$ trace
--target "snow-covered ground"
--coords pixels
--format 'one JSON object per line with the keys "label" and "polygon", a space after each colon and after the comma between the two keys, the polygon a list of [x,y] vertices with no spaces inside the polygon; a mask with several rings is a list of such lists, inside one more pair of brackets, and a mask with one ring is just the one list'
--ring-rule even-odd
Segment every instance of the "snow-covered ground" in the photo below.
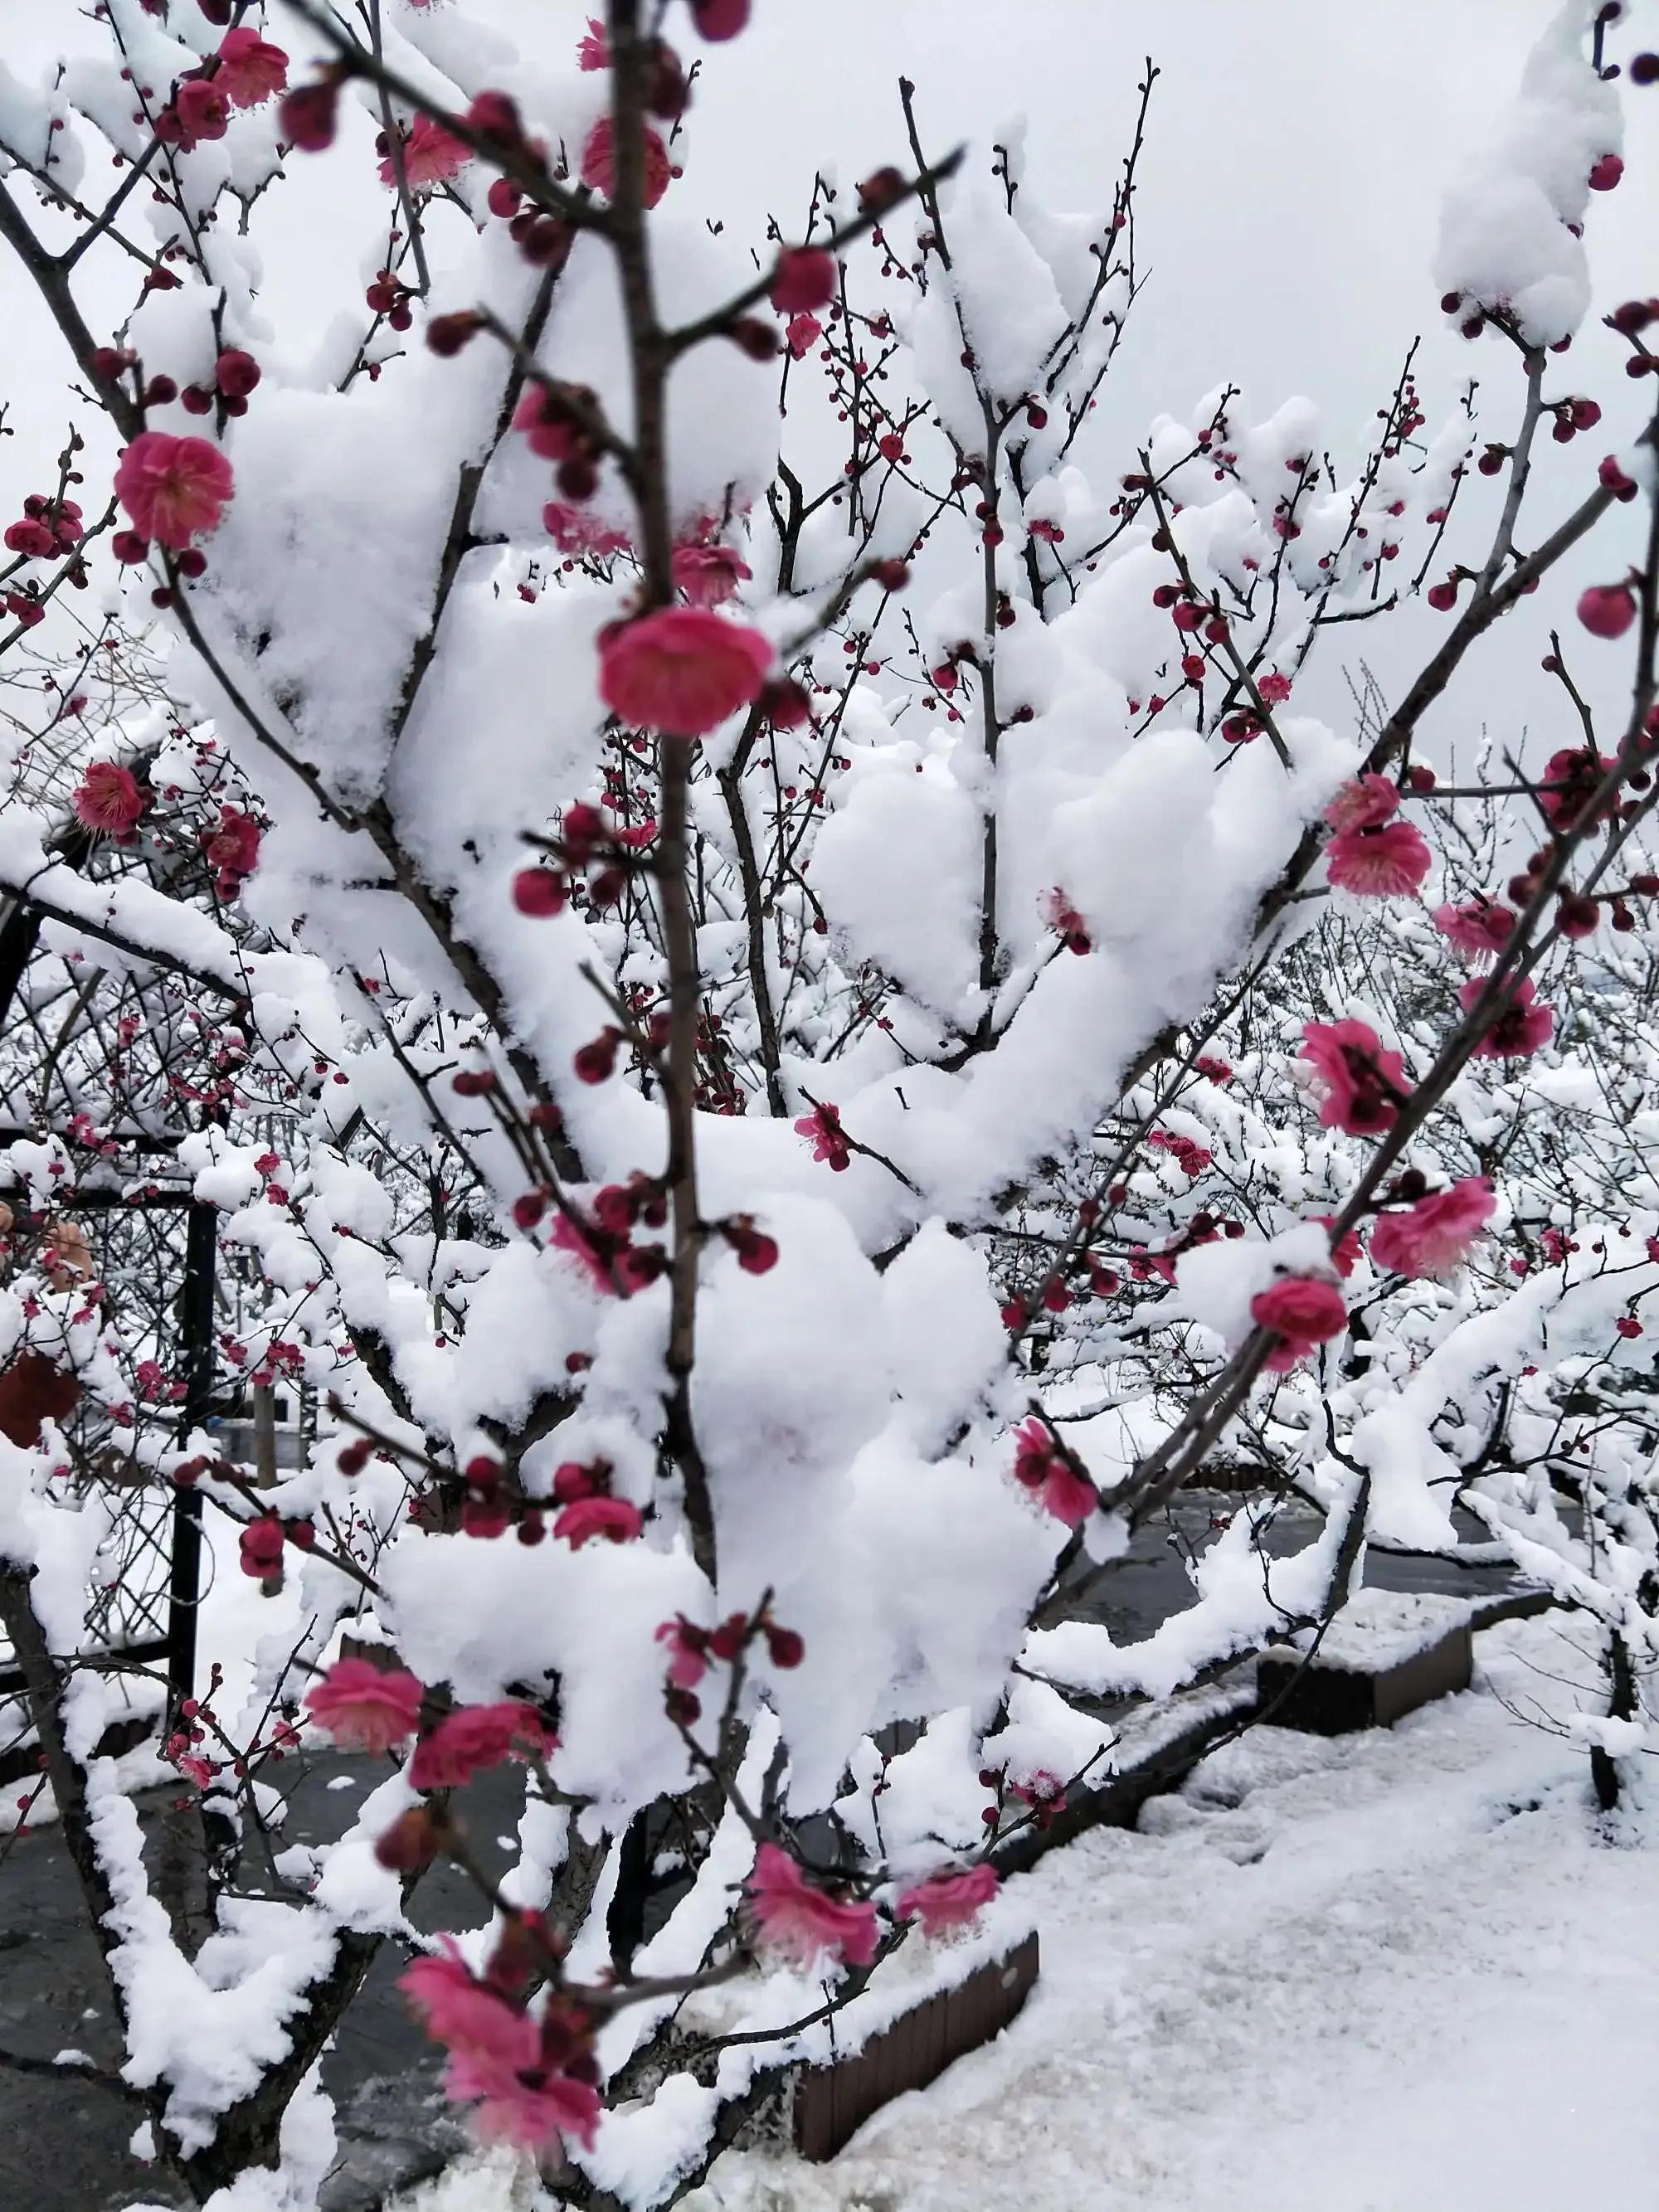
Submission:
{"label": "snow-covered ground", "polygon": [[[1610,1837],[1589,1807],[1584,1753],[1510,1710],[1569,1714],[1590,1670],[1547,1619],[1492,1631],[1480,1639],[1478,1686],[1383,1732],[1329,1741],[1264,1728],[1218,1753],[1132,1833],[1099,1832],[1055,1855],[1018,1885],[1042,1928],[1043,1976],[1025,2014],[1000,2041],[877,2117],[838,2160],[823,2168],[754,2154],[728,2157],[685,2212],[1024,2212],[1042,2205],[1107,2212],[1652,2212],[1659,2189],[1659,1823],[1626,1818]],[[409,2201],[405,2212],[521,2212],[548,2202],[507,2163],[481,2160]]]}

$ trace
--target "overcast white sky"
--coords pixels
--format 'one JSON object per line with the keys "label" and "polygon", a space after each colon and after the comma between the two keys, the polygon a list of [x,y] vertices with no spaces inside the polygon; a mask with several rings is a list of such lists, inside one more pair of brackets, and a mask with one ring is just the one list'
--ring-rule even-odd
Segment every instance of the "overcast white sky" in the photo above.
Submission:
{"label": "overcast white sky", "polygon": [[[708,56],[682,192],[740,232],[802,208],[815,163],[830,161],[848,179],[903,153],[896,80],[913,76],[932,145],[993,137],[1012,116],[1026,118],[1033,186],[1052,206],[1085,208],[1106,202],[1127,141],[1143,57],[1160,64],[1139,217],[1149,283],[1103,414],[1103,434],[1130,451],[1150,416],[1231,378],[1262,415],[1296,392],[1319,403],[1334,451],[1352,455],[1391,385],[1406,344],[1420,331],[1419,381],[1434,425],[1472,368],[1490,378],[1494,407],[1508,409],[1514,376],[1495,342],[1470,349],[1443,332],[1429,269],[1445,179],[1491,125],[1554,0],[757,0],[751,31]],[[9,500],[40,479],[64,421],[63,365],[53,333],[0,268],[1,380],[19,435],[0,442],[0,495]],[[1630,93],[1629,170],[1621,190],[1595,204],[1592,251],[1601,305],[1659,289],[1659,89]],[[1593,391],[1608,410],[1604,431],[1548,459],[1559,512],[1601,453],[1634,433],[1650,388],[1626,380],[1607,334],[1593,327],[1559,365],[1561,389]],[[0,12],[0,53],[27,75],[58,42],[83,36],[79,0],[9,0]],[[525,45],[551,52],[574,42],[587,9],[580,0],[465,0],[471,10]],[[1500,635],[1484,648],[1482,701],[1510,726],[1552,698],[1520,641]],[[1404,678],[1437,619],[1426,615],[1350,633],[1390,679]],[[347,246],[315,193],[294,258],[326,268]],[[1632,0],[1638,42],[1659,46],[1659,0]],[[1562,620],[1584,575],[1575,572],[1532,611]],[[274,0],[272,30],[292,44],[293,17]]]}

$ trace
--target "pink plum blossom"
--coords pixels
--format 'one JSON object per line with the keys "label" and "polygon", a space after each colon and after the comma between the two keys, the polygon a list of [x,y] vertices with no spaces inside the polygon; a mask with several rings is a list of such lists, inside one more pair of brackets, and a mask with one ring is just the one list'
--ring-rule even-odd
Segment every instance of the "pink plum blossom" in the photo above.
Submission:
{"label": "pink plum blossom", "polygon": [[258,866],[262,836],[259,824],[243,810],[228,805],[222,808],[218,823],[200,835],[204,856],[217,872],[217,888],[221,897],[234,897],[243,879]]}
{"label": "pink plum blossom", "polygon": [[[1549,1042],[1554,1025],[1553,1010],[1537,1002],[1536,987],[1528,976],[1514,984],[1509,1003],[1492,1021],[1474,1049],[1475,1056],[1488,1058],[1520,1058],[1533,1055]],[[1471,978],[1460,991],[1460,999],[1466,1009],[1471,1009],[1486,986],[1480,978]]]}
{"label": "pink plum blossom", "polygon": [[677,548],[672,559],[674,582],[692,605],[708,609],[732,598],[740,580],[749,580],[753,572],[734,550],[723,545],[686,545]]}
{"label": "pink plum blossom", "polygon": [[1411,823],[1395,819],[1376,828],[1339,830],[1325,850],[1329,879],[1333,886],[1364,896],[1395,896],[1415,894],[1429,872],[1433,856],[1420,832]]}
{"label": "pink plum blossom", "polygon": [[1034,1415],[1016,1429],[1017,1455],[1013,1471],[1017,1480],[1038,1497],[1045,1510],[1070,1528],[1079,1527],[1094,1510],[1099,1501],[1094,1486],[1081,1476],[1058,1449],[1053,1435],[1041,1419]]}
{"label": "pink plum blossom", "polygon": [[234,491],[232,468],[222,451],[206,440],[146,429],[126,447],[115,474],[114,489],[138,534],[176,551],[188,547],[198,535],[215,529]]}
{"label": "pink plum blossom", "polygon": [[589,1540],[602,1538],[620,1544],[639,1536],[643,1523],[639,1509],[629,1501],[611,1497],[595,1496],[577,1499],[562,1510],[553,1523],[553,1535],[579,1550]]}
{"label": "pink plum blossom", "polygon": [[684,1690],[695,1689],[708,1669],[708,1632],[687,1620],[684,1615],[677,1615],[673,1620],[661,1623],[655,1632],[655,1640],[665,1644],[669,1654],[668,1679],[676,1687]]}
{"label": "pink plum blossom", "polygon": [[1517,917],[1511,908],[1483,897],[1460,905],[1446,904],[1435,910],[1432,919],[1437,928],[1459,952],[1470,959],[1490,958],[1501,950],[1513,932]]}
{"label": "pink plum blossom", "polygon": [[572,2030],[574,2007],[551,2000],[541,2027],[498,1990],[474,1977],[452,1938],[443,1936],[441,1954],[416,1960],[398,1979],[428,2033],[448,2051],[445,2092],[456,2100],[477,2102],[477,2127],[483,2137],[536,2149],[560,2135],[591,2148],[600,2111],[594,2067],[585,2040]]}
{"label": "pink plum blossom", "polygon": [[112,761],[91,762],[73,796],[75,816],[86,828],[106,834],[121,835],[131,831],[143,814],[149,796],[128,769]]}
{"label": "pink plum blossom", "polygon": [[757,698],[772,663],[772,646],[762,635],[700,607],[673,607],[657,611],[611,630],[601,646],[600,696],[623,722],[686,738],[702,737]]}
{"label": "pink plum blossom", "polygon": [[710,42],[725,41],[738,35],[748,24],[751,0],[690,0],[698,33]]}
{"label": "pink plum blossom", "polygon": [[932,1936],[969,1927],[997,1893],[1000,1880],[992,1865],[983,1863],[965,1871],[937,1875],[899,1894],[895,1909],[899,1919],[918,1918],[925,1935]]}
{"label": "pink plum blossom", "polygon": [[245,25],[228,31],[217,49],[218,66],[215,79],[233,106],[244,109],[259,106],[286,88],[289,57],[284,50],[262,39],[257,31]]}
{"label": "pink plum blossom", "polygon": [[[187,150],[198,143],[216,141],[224,137],[229,123],[230,102],[216,72],[214,77],[195,76],[185,79],[179,86],[173,110],[180,143]],[[158,120],[158,136],[164,135]]]}
{"label": "pink plum blossom", "polygon": [[1370,1248],[1374,1264],[1406,1277],[1443,1279],[1461,1266],[1473,1241],[1488,1224],[1497,1202],[1490,1185],[1483,1176],[1462,1178],[1445,1190],[1427,1195],[1407,1210],[1381,1213],[1372,1228]]}
{"label": "pink plum blossom", "polygon": [[796,1120],[792,1125],[796,1133],[812,1142],[814,1162],[827,1163],[836,1173],[843,1171],[850,1165],[851,1152],[835,1104],[824,1101],[815,1107],[811,1114]]}
{"label": "pink plum blossom", "polygon": [[407,1740],[418,1728],[423,1688],[416,1678],[405,1670],[382,1668],[366,1658],[348,1658],[337,1661],[325,1677],[309,1690],[305,1701],[315,1722],[341,1746],[375,1753],[382,1753]]}
{"label": "pink plum blossom", "polygon": [[[428,188],[452,179],[472,159],[471,149],[431,118],[422,113],[416,117],[411,131],[402,149],[404,173],[411,190]],[[392,187],[397,182],[396,167],[389,151],[378,167],[381,182]]]}
{"label": "pink plum blossom", "polygon": [[1346,1308],[1336,1285],[1316,1276],[1291,1276],[1280,1280],[1251,1299],[1251,1316],[1259,1327],[1273,1331],[1279,1339],[1266,1363],[1273,1371],[1286,1372],[1320,1344],[1340,1334],[1346,1323]]}
{"label": "pink plum blossom", "polygon": [[793,1859],[776,1844],[762,1844],[748,1887],[755,1919],[764,1943],[805,1969],[827,1952],[851,1966],[866,1966],[873,1956],[878,1932],[874,1907],[866,1903],[840,1903],[808,1882]]}
{"label": "pink plum blossom", "polygon": [[1357,1136],[1374,1136],[1386,1133],[1398,1119],[1399,1107],[1409,1087],[1401,1055],[1382,1047],[1375,1030],[1358,1019],[1346,1018],[1332,1024],[1310,1024],[1304,1026],[1303,1064],[1310,1069],[1321,1104],[1320,1124]]}
{"label": "pink plum blossom", "polygon": [[[596,121],[582,149],[580,167],[581,181],[609,199],[616,198],[616,152],[613,118],[607,113]],[[647,125],[645,130],[645,151],[643,198],[646,208],[654,208],[665,196],[672,174],[667,148],[659,134]]]}
{"label": "pink plum blossom", "polygon": [[1344,785],[1327,806],[1324,818],[1334,830],[1342,833],[1378,827],[1390,819],[1398,812],[1400,800],[1397,787],[1382,775],[1369,773]]}
{"label": "pink plum blossom", "polygon": [[520,1753],[544,1754],[554,1743],[535,1708],[523,1702],[508,1700],[485,1705],[463,1707],[447,1716],[417,1746],[407,1769],[410,1786],[422,1790],[461,1786],[475,1773],[500,1765],[510,1755]]}

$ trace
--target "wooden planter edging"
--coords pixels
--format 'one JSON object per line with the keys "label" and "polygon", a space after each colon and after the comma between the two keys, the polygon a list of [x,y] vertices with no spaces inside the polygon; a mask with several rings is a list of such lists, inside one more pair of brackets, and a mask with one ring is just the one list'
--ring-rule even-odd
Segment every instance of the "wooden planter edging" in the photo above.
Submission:
{"label": "wooden planter edging", "polygon": [[[107,1723],[92,1754],[96,1757],[119,1758],[137,1747],[148,1738],[159,1733],[157,1713],[125,1715]],[[0,1753],[0,1787],[6,1787],[42,1771],[42,1758],[39,1738],[33,1735]]]}
{"label": "wooden planter edging", "polygon": [[826,2064],[802,2066],[794,2080],[792,2118],[794,2148],[802,2157],[818,2163],[834,2157],[868,2118],[898,2095],[929,2085],[957,2059],[989,2042],[1019,2014],[1036,1981],[1039,1966],[1039,1939],[1034,1930],[1014,1949],[977,1967],[955,1986],[933,1994],[868,2039],[858,2052]]}
{"label": "wooden planter edging", "polygon": [[[1046,1828],[1024,1829],[992,1854],[1002,1875],[1028,1871],[1051,1850],[1100,1826],[1129,1827],[1150,1798],[1177,1788],[1217,1741],[1254,1708],[1269,1702],[1272,1665],[1284,1664],[1276,1688],[1302,1663],[1302,1655],[1270,1650],[1258,1661],[1242,1661],[1218,1681],[1177,1694],[1164,1710],[1165,1726],[1148,1728],[1149,1742],[1135,1744],[1133,1720],[1127,1723],[1120,1739],[1118,1765],[1097,1787],[1078,1789]],[[1368,1701],[1367,1717],[1343,1721],[1342,1729],[1390,1723],[1417,1705],[1470,1685],[1454,1649],[1441,1666],[1391,1685]],[[1450,1641],[1506,1621],[1538,1615],[1555,1603],[1547,1589],[1524,1589],[1476,1601],[1447,1601],[1464,1610]],[[1297,1708],[1287,1702],[1285,1708],[1262,1717],[1313,1732],[1326,1732],[1307,1719],[1291,1717]]]}
{"label": "wooden planter edging", "polygon": [[1289,1647],[1269,1647],[1256,1670],[1262,1722],[1316,1734],[1334,1735],[1392,1724],[1432,1700],[1468,1689],[1473,1679],[1473,1633],[1510,1619],[1528,1617],[1547,1610],[1554,1600],[1547,1590],[1522,1590],[1479,1601],[1362,1589],[1336,1621],[1312,1658]]}
{"label": "wooden planter edging", "polygon": [[1296,1650],[1273,1650],[1263,1655],[1257,1672],[1262,1719],[1265,1723],[1327,1736],[1389,1725],[1428,1702],[1470,1686],[1474,1653],[1468,1621],[1449,1627],[1436,1641],[1389,1665],[1366,1668],[1317,1656],[1310,1662]]}
{"label": "wooden planter edging", "polygon": [[1147,1800],[1177,1787],[1218,1737],[1231,1729],[1255,1705],[1255,1690],[1248,1671],[1224,1682],[1177,1695],[1173,1705],[1189,1708],[1188,1716],[1172,1728],[1146,1729],[1151,1740],[1138,1750],[1127,1729],[1120,1740],[1120,1764],[1099,1785],[1069,1791],[1066,1803],[1044,1828],[1033,1825],[1019,1831],[991,1854],[999,1872],[1004,1875],[1028,1871],[1049,1852],[1098,1826],[1129,1827]]}

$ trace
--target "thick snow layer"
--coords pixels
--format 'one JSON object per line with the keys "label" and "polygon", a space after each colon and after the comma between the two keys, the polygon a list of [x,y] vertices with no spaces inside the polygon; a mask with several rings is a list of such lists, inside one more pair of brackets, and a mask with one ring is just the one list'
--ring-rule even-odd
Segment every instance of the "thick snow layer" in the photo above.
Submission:
{"label": "thick snow layer", "polygon": [[1357,1591],[1320,1641],[1318,1656],[1322,1664],[1353,1672],[1373,1673],[1387,1669],[1434,1647],[1470,1617],[1471,1602],[1455,1596],[1368,1588]]}

